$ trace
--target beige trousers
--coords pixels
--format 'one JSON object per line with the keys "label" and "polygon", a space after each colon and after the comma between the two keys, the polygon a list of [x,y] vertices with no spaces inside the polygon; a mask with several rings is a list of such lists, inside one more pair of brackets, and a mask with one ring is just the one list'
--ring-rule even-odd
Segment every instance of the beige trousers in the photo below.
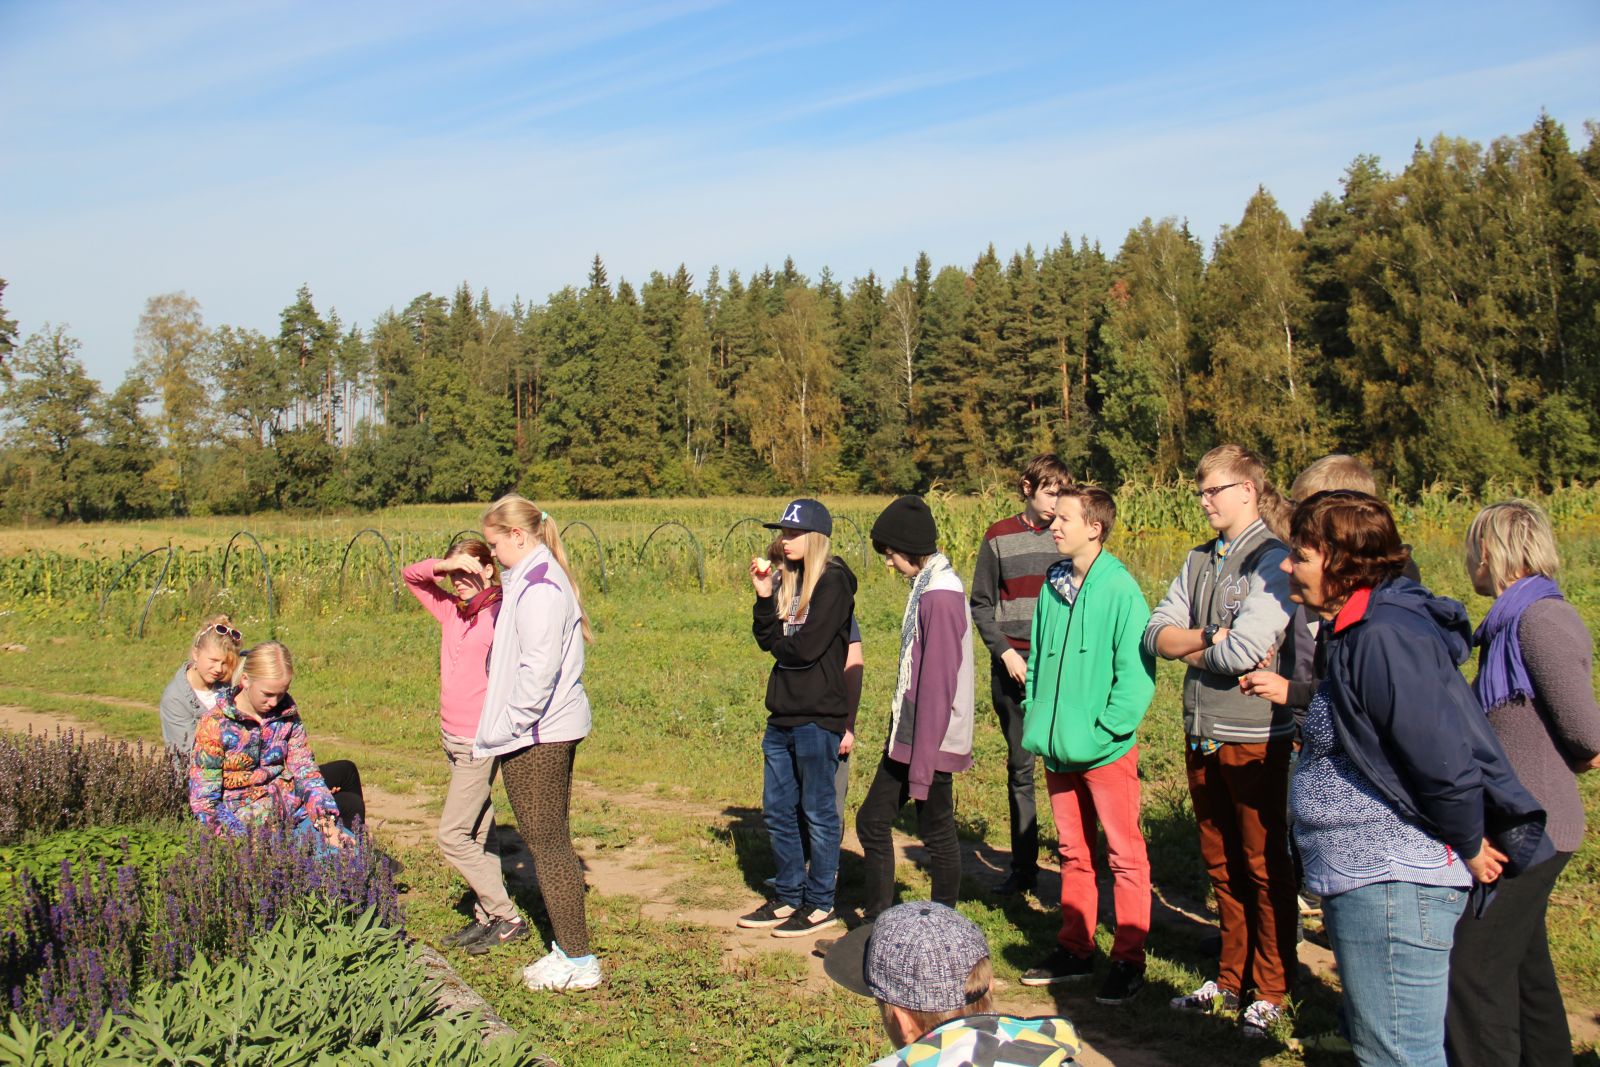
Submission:
{"label": "beige trousers", "polygon": [[462,875],[475,895],[474,914],[479,922],[516,918],[517,912],[506,891],[496,836],[491,791],[496,768],[496,759],[473,757],[473,740],[441,731],[442,744],[451,768],[451,777],[438,827],[437,841],[447,861]]}

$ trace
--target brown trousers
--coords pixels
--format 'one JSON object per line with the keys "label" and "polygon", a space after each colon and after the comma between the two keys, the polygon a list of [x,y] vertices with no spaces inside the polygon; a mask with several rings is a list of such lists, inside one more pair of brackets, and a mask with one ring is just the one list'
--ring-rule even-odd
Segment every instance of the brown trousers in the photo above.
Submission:
{"label": "brown trousers", "polygon": [[1287,997],[1297,964],[1297,910],[1295,874],[1289,848],[1286,806],[1291,739],[1286,737],[1262,743],[1225,743],[1214,753],[1203,754],[1190,748],[1186,755],[1188,781],[1199,832],[1201,850],[1218,904],[1222,945],[1217,985],[1240,996],[1253,985],[1256,999],[1281,1005]]}

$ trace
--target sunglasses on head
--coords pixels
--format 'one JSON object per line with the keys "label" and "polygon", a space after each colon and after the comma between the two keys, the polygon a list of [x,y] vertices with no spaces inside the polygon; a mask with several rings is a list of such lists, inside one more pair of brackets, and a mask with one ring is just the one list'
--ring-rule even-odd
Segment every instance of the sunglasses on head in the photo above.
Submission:
{"label": "sunglasses on head", "polygon": [[214,624],[210,627],[211,631],[220,636],[227,637],[231,639],[235,644],[242,642],[242,636],[240,631],[234,628],[219,623]]}

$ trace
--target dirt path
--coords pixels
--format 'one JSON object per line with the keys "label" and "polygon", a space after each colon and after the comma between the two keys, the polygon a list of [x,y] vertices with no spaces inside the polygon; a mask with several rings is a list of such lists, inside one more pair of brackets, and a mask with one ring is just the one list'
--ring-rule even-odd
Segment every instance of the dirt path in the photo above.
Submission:
{"label": "dirt path", "polygon": [[[775,939],[766,931],[737,929],[736,917],[757,902],[754,894],[728,906],[693,906],[679,899],[697,872],[675,851],[644,838],[625,849],[595,847],[595,842],[577,842],[590,887],[604,896],[637,898],[642,916],[657,921],[697,924],[721,933],[726,965],[731,969],[763,953],[792,952],[805,959],[808,989],[820,991],[831,985],[809,943]],[[421,846],[431,839],[435,820],[430,792],[423,788],[402,795],[365,784],[369,821],[375,833],[388,840]],[[725,830],[733,828],[740,817],[716,806],[662,795],[654,783],[642,783],[638,791],[622,795],[581,779],[574,786],[586,797],[620,808],[683,817]],[[63,715],[0,704],[0,728],[34,733],[70,729],[89,736],[107,736],[102,728]],[[1120,1045],[1111,1035],[1097,1034],[1093,1048],[1086,1047],[1079,1061],[1091,1067],[1114,1064],[1136,1067],[1164,1067],[1169,1061],[1146,1048]],[[981,843],[961,841],[964,876],[985,883],[1004,875],[1006,856]],[[1191,903],[1171,899],[1157,887],[1153,921],[1158,925],[1212,925],[1212,921]],[[1569,1020],[1575,1040],[1588,1045],[1600,1041],[1600,1013],[1568,1001]],[[1002,981],[996,986],[1001,1009],[1028,1016],[1049,1009],[1048,1004]],[[1333,956],[1329,950],[1308,940],[1300,946],[1300,962],[1320,977],[1337,977]],[[531,860],[519,842],[509,842],[503,858],[508,879],[533,884]],[[914,863],[926,858],[919,842],[895,833],[897,863]],[[1054,900],[1056,872],[1048,867],[1041,870],[1040,899]],[[88,698],[118,706],[149,708],[154,724],[156,707],[121,698]],[[853,829],[847,826],[842,848],[860,854]],[[368,748],[325,735],[354,750]],[[82,694],[50,694],[61,697],[86,697]]]}

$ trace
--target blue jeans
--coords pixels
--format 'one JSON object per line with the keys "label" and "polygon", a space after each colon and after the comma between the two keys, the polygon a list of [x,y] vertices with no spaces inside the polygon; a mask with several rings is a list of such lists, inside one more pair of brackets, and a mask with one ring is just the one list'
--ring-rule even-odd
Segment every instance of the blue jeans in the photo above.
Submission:
{"label": "blue jeans", "polygon": [[1362,1066],[1391,1065],[1398,1067],[1445,1067],[1444,1030],[1450,957],[1456,925],[1467,903],[1467,890],[1394,881],[1371,884],[1323,899],[1324,914],[1344,993],[1345,1010],[1356,1058]]}
{"label": "blue jeans", "polygon": [[[835,779],[841,735],[813,723],[794,727],[767,726],[763,739],[764,775],[763,810],[776,865],[775,894],[780,901],[803,911],[833,909],[842,827],[836,796]],[[802,825],[809,838],[809,867],[802,843]]]}

